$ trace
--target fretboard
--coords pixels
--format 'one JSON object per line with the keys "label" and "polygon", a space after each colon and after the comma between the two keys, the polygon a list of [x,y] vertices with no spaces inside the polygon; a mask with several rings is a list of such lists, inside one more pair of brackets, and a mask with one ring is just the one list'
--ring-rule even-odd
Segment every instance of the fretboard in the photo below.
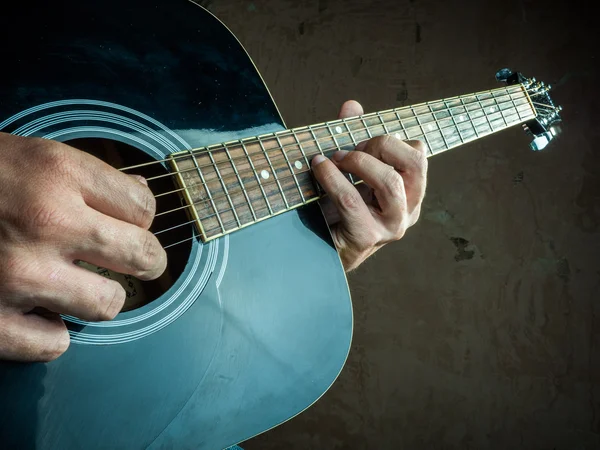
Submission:
{"label": "fretboard", "polygon": [[[522,84],[378,112],[224,143],[171,155],[171,166],[175,171],[191,216],[196,223],[203,241],[207,241],[316,200],[323,194],[314,181],[310,169],[311,159],[318,154],[329,156],[338,149],[353,150],[358,143],[376,136],[390,135],[402,140],[420,140],[427,145],[429,157],[501,130],[530,120],[536,116],[536,111]],[[347,173],[347,177],[353,184],[362,181]]]}

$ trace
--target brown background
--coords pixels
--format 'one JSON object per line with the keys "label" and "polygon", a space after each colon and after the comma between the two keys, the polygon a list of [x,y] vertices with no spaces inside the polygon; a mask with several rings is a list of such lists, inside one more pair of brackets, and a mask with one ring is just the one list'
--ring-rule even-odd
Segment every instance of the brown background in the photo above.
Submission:
{"label": "brown background", "polygon": [[591,11],[573,2],[552,4],[534,0],[488,1],[380,0],[258,1],[218,0],[202,2],[237,34],[256,63],[290,127],[334,119],[343,100],[354,98],[371,111],[497,87],[493,77],[496,69],[507,66],[554,85],[553,99],[564,107],[564,132],[544,153],[528,151],[528,138],[518,127],[431,159],[429,185],[421,220],[401,241],[387,246],[349,277],[355,310],[355,333],[350,357],[337,383],[315,406],[291,421],[242,445],[247,449],[585,449],[600,448],[600,167],[595,90],[597,52]]}

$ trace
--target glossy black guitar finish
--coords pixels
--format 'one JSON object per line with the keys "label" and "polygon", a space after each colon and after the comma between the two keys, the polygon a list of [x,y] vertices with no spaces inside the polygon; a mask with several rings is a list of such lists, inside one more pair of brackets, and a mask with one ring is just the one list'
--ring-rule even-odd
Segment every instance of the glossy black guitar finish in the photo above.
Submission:
{"label": "glossy black guitar finish", "polygon": [[[345,275],[319,207],[314,203],[202,245],[197,238],[187,245],[179,274],[157,299],[120,315],[113,321],[97,325],[66,317],[73,341],[66,355],[49,364],[0,363],[0,447],[54,449],[223,448],[256,435],[294,416],[317,400],[332,384],[345,362],[352,334],[352,311]],[[68,141],[84,138],[107,138],[139,149],[151,158],[162,159],[172,152],[283,129],[283,122],[254,65],[233,35],[212,15],[189,1],[106,0],[99,2],[73,0],[60,2],[13,2],[0,16],[2,55],[0,77],[0,132]]]}

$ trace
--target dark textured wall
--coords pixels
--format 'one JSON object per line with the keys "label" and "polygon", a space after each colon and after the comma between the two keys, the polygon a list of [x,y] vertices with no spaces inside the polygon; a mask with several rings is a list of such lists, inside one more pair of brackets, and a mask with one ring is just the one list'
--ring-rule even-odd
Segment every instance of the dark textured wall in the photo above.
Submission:
{"label": "dark textured wall", "polygon": [[554,101],[564,106],[564,134],[544,152],[529,152],[527,138],[518,127],[431,159],[428,191],[421,220],[402,241],[389,245],[350,276],[355,312],[355,337],[348,363],[333,388],[311,409],[291,421],[244,444],[247,449],[467,449],[600,449],[600,156],[598,150],[596,78],[597,38],[591,10],[574,2],[549,3],[535,0],[488,1],[380,0],[260,1],[219,0],[202,2],[236,33],[255,61],[290,127],[334,119],[340,104],[351,97],[362,102],[368,112],[495,87],[494,72],[505,65],[554,85]]}

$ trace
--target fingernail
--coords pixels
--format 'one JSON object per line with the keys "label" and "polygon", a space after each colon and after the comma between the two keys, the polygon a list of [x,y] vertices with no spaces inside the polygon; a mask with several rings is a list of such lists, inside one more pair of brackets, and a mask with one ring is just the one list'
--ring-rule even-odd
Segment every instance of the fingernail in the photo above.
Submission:
{"label": "fingernail", "polygon": [[315,166],[323,162],[327,159],[325,156],[321,155],[316,155],[312,160],[312,165]]}
{"label": "fingernail", "polygon": [[333,159],[336,161],[340,161],[344,159],[348,153],[348,151],[345,151],[341,150],[343,151],[338,151],[333,154]]}
{"label": "fingernail", "polygon": [[146,186],[148,186],[148,182],[147,181],[143,176],[137,175],[130,175],[133,177],[137,179],[138,181]]}

